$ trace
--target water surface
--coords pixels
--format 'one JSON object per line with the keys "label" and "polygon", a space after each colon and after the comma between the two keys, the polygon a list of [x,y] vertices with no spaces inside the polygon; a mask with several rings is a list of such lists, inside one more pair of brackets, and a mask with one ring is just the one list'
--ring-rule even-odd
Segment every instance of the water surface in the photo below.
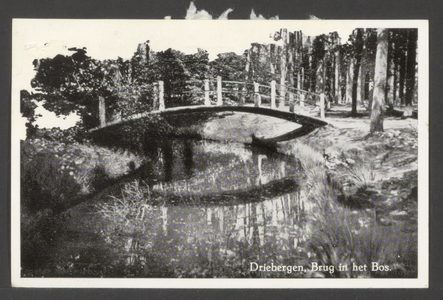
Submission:
{"label": "water surface", "polygon": [[[71,210],[70,216],[61,222],[62,228],[45,266],[51,270],[52,276],[155,277],[255,277],[263,274],[250,271],[250,263],[295,265],[302,264],[306,257],[303,247],[306,240],[306,224],[303,212],[303,192],[299,190],[300,171],[299,164],[291,157],[262,150],[237,143],[225,143],[179,139],[157,142],[146,153],[150,160],[137,170],[138,178],[126,186],[121,195],[106,198],[82,208]],[[269,272],[268,276],[302,276],[298,273],[287,274]]]}

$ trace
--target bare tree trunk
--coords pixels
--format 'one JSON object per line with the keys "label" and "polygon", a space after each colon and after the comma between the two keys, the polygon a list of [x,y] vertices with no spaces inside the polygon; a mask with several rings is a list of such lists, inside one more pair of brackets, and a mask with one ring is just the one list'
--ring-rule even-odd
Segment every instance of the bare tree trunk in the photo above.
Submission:
{"label": "bare tree trunk", "polygon": [[394,62],[395,44],[391,42],[388,49],[388,68],[387,79],[386,98],[388,107],[388,111],[392,112],[394,109],[394,74],[395,71],[394,66]]}
{"label": "bare tree trunk", "polygon": [[245,71],[245,83],[242,88],[242,92],[240,101],[240,105],[244,105],[246,101],[247,85],[245,85],[249,82],[250,78],[250,71],[251,57],[251,53],[250,48],[247,52],[246,56],[247,56],[246,60]]}
{"label": "bare tree trunk", "polygon": [[315,92],[318,94],[322,93],[324,90],[324,67],[325,69],[324,62],[324,58],[318,60],[317,64],[316,79],[316,83]]}
{"label": "bare tree trunk", "polygon": [[352,71],[354,68],[354,60],[351,56],[349,59],[349,60],[346,77],[346,103],[348,103],[352,102],[352,86],[353,80]]}
{"label": "bare tree trunk", "polygon": [[307,89],[314,92],[315,88],[316,74],[315,61],[312,56],[312,43],[309,36],[308,36],[307,40],[307,44],[308,62],[308,70],[305,70],[305,74],[309,76],[308,77]]}
{"label": "bare tree trunk", "polygon": [[[361,101],[363,104],[363,101],[367,100],[366,93],[366,86],[367,82],[366,81],[368,70],[367,71],[368,67],[367,65],[368,61],[368,52],[366,42],[364,42],[362,57],[359,75],[359,87],[358,85],[359,90],[358,97],[357,101]],[[366,38],[368,37],[365,34]]]}
{"label": "bare tree trunk", "polygon": [[301,77],[300,81],[301,81],[300,85],[300,89],[304,90],[305,88],[304,89],[305,83],[305,71],[303,66],[301,69]]}
{"label": "bare tree trunk", "polygon": [[297,31],[295,32],[294,33],[295,37],[294,46],[294,66],[296,67],[297,73],[297,89],[303,89],[303,69],[302,65],[303,61],[303,53],[302,55],[303,43],[302,33],[301,31]]}
{"label": "bare tree trunk", "polygon": [[342,97],[341,92],[340,77],[341,79],[340,72],[341,67],[340,54],[340,50],[338,50],[336,51],[335,60],[335,100],[337,104],[340,102]]}
{"label": "bare tree trunk", "polygon": [[294,113],[294,89],[293,91],[294,85],[294,57],[296,37],[294,33],[290,32],[289,35],[289,44],[287,48],[287,52],[288,54],[287,58],[288,60],[287,65],[287,69],[289,77],[289,101],[290,111]]}
{"label": "bare tree trunk", "polygon": [[287,65],[287,29],[282,29],[281,32],[283,43],[281,50],[281,62],[280,75],[281,73],[280,80],[280,92],[279,103],[279,107],[281,107],[285,105],[286,88],[285,83],[286,83]]}
{"label": "bare tree trunk", "polygon": [[393,99],[394,107],[399,104],[398,101],[398,80],[399,76],[398,75],[399,69],[398,60],[396,59],[394,60],[393,73],[394,71],[393,80]]}
{"label": "bare tree trunk", "polygon": [[[404,49],[400,52],[399,81],[399,92],[400,104],[404,106],[405,101],[404,96],[405,80],[406,76],[406,50]],[[403,32],[403,35],[405,39],[407,38],[405,32]]]}
{"label": "bare tree trunk", "polygon": [[371,116],[370,131],[371,133],[383,131],[383,111],[385,103],[385,97],[386,81],[387,73],[388,51],[388,29],[381,28],[377,30],[377,42],[376,61],[375,65],[374,86],[372,106]]}
{"label": "bare tree trunk", "polygon": [[354,52],[355,62],[353,71],[352,88],[352,110],[351,114],[356,116],[357,112],[357,91],[361,61],[363,49],[363,29],[359,28],[357,30],[355,44]]}
{"label": "bare tree trunk", "polygon": [[363,103],[363,102],[365,99],[364,95],[365,77],[365,71],[362,64],[361,63],[360,67],[357,85],[357,103]]}
{"label": "bare tree trunk", "polygon": [[269,54],[270,67],[270,71],[272,79],[273,80],[275,80],[275,72],[274,59],[274,55],[273,51],[274,51],[275,44],[269,44],[268,52]]}
{"label": "bare tree trunk", "polygon": [[415,87],[416,59],[417,37],[417,29],[411,29],[408,33],[407,56],[406,86],[405,105],[404,117],[412,116],[412,102],[415,92]]}

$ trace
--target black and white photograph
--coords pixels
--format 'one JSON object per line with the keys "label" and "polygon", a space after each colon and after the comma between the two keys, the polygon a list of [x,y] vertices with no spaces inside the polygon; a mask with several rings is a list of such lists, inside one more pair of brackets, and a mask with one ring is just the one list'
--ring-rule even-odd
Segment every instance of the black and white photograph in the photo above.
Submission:
{"label": "black and white photograph", "polygon": [[392,288],[423,288],[428,286],[428,107],[428,22],[423,20],[321,20],[312,15],[311,20],[281,20],[251,11],[251,20],[229,20],[230,9],[216,17],[190,3],[184,20],[165,19],[144,20],[14,19],[12,28],[11,239],[12,286],[22,287],[47,287],[268,288]]}

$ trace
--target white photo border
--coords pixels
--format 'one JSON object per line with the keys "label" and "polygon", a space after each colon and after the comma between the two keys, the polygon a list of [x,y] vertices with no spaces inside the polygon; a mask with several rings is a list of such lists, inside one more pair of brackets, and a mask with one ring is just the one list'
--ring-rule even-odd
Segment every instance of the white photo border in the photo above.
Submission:
{"label": "white photo border", "polygon": [[[429,24],[427,20],[270,20],[263,21],[237,20],[220,21],[158,20],[73,20],[51,19],[14,19],[12,37],[12,59],[11,140],[11,278],[13,287],[70,288],[175,288],[195,289],[200,288],[259,289],[268,288],[272,289],[303,288],[315,289],[328,288],[427,288],[429,283]],[[20,111],[20,92],[22,85],[21,70],[29,61],[24,62],[24,48],[27,43],[38,42],[38,37],[33,40],[26,40],[26,29],[37,24],[44,24],[48,22],[55,25],[59,22],[72,22],[80,24],[87,24],[86,28],[92,24],[127,24],[148,23],[152,26],[158,26],[159,30],[169,22],[179,23],[179,26],[189,26],[195,23],[202,27],[221,26],[230,25],[243,26],[245,22],[267,23],[272,30],[278,25],[281,29],[289,24],[292,26],[300,24],[300,29],[312,26],[328,26],[333,31],[335,27],[345,24],[358,28],[418,28],[418,93],[419,97],[418,126],[418,139],[419,143],[418,154],[418,189],[419,193],[418,208],[418,277],[409,279],[177,279],[155,278],[150,279],[104,278],[21,278],[20,257],[20,133],[22,129],[20,125],[21,116]],[[54,26],[54,30],[59,30]]]}

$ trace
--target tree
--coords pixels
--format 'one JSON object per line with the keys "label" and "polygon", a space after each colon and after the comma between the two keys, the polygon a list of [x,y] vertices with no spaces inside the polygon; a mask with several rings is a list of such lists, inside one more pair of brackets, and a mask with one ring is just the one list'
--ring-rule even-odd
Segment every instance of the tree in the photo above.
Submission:
{"label": "tree", "polygon": [[323,34],[316,37],[313,42],[312,48],[312,52],[313,60],[315,63],[315,68],[312,69],[316,71],[315,86],[315,92],[319,94],[324,92],[324,87],[326,83],[325,80],[325,58],[326,52],[325,47],[325,43],[327,43],[327,35]]}
{"label": "tree", "polygon": [[355,62],[353,66],[352,89],[352,109],[351,114],[355,116],[357,113],[357,89],[359,77],[359,74],[361,62],[363,50],[363,30],[362,28],[358,28],[357,30],[356,28],[356,34],[354,42],[354,54]]}
{"label": "tree", "polygon": [[187,76],[197,79],[204,79],[208,77],[209,71],[209,54],[206,50],[198,49],[198,52],[194,54],[185,55],[183,59],[185,69]]}
{"label": "tree", "polygon": [[170,48],[165,51],[156,52],[156,60],[153,62],[152,66],[154,74],[154,80],[162,80],[164,84],[165,99],[169,101],[171,105],[180,105],[183,103],[176,103],[179,99],[181,100],[182,93],[185,89],[186,85],[186,81],[190,76],[186,74],[186,70],[184,60],[185,55],[179,51]]}
{"label": "tree", "polygon": [[406,73],[406,58],[407,36],[407,31],[404,29],[398,29],[397,32],[398,32],[397,36],[399,37],[398,47],[396,48],[397,50],[397,54],[396,56],[398,60],[399,68],[399,92],[398,96],[401,102],[403,105],[405,100],[404,96],[404,92]]}
{"label": "tree", "polygon": [[222,76],[223,80],[232,81],[244,81],[245,79],[246,57],[243,55],[238,55],[233,52],[218,54],[216,59],[210,62],[210,72],[214,78],[217,76]]}
{"label": "tree", "polygon": [[405,106],[404,117],[408,117],[412,116],[412,101],[414,97],[416,79],[415,81],[416,65],[416,60],[417,38],[417,29],[411,29],[408,31],[407,54],[407,60],[406,81],[406,85]]}
{"label": "tree", "polygon": [[25,125],[27,128],[26,133],[26,137],[29,138],[33,136],[36,132],[38,125],[33,125],[33,124],[36,120],[35,110],[38,106],[31,100],[34,100],[34,97],[29,92],[25,90],[21,90],[20,93],[20,111],[22,115],[22,117],[26,117],[28,121]]}
{"label": "tree", "polygon": [[34,65],[37,72],[35,76],[31,82],[31,86],[42,94],[41,100],[46,100],[44,107],[48,110],[60,115],[66,115],[75,111],[82,116],[83,123],[89,127],[94,126],[98,124],[97,101],[99,95],[103,95],[108,96],[110,92],[106,78],[105,69],[101,62],[93,59],[85,55],[85,49],[74,49],[72,50],[82,51],[71,56],[58,55],[53,58],[48,58],[34,61]]}
{"label": "tree", "polygon": [[372,107],[371,116],[370,131],[371,133],[383,131],[383,113],[385,102],[386,81],[387,73],[388,51],[388,29],[382,28],[377,30],[377,42],[376,59],[375,68],[374,85]]}

